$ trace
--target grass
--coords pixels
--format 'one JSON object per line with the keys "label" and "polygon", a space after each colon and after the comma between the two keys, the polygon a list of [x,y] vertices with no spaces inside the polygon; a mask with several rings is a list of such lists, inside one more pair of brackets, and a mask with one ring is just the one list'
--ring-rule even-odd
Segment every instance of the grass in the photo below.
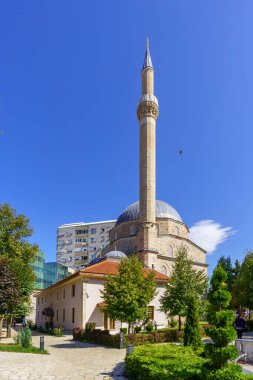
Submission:
{"label": "grass", "polygon": [[48,354],[48,352],[47,350],[39,351],[41,350],[37,347],[32,346],[28,348],[21,347],[20,345],[13,343],[8,343],[10,344],[4,343],[0,343],[0,351],[13,352],[27,353],[38,354]]}

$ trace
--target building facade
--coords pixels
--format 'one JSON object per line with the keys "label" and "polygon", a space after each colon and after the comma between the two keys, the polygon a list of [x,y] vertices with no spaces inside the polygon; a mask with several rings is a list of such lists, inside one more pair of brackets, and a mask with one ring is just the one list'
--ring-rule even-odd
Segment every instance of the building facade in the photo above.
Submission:
{"label": "building facade", "polygon": [[[116,275],[119,262],[121,258],[125,256],[120,252],[114,251],[99,259],[98,262],[87,266],[69,277],[47,288],[36,294],[37,303],[36,306],[36,324],[43,327],[48,320],[52,321],[55,326],[63,325],[65,329],[71,330],[75,327],[85,328],[86,323],[95,323],[97,328],[103,329],[118,330],[121,326],[121,322],[112,320],[103,312],[104,303],[100,291],[103,287],[108,275]],[[167,324],[167,317],[160,309],[159,298],[163,295],[168,277],[158,272],[154,272],[157,284],[157,291],[155,296],[149,306],[149,311],[152,318],[158,325],[163,326]],[[149,269],[144,270],[149,272]]]}
{"label": "building facade", "polygon": [[57,262],[77,270],[83,266],[88,264],[89,261],[96,257],[100,256],[102,251],[109,242],[109,231],[115,226],[115,220],[108,220],[110,221],[105,221],[89,223],[82,222],[78,223],[65,224],[58,227],[57,232]]}
{"label": "building facade", "polygon": [[45,256],[43,252],[39,251],[36,256],[34,262],[31,266],[34,271],[36,278],[34,285],[34,290],[44,289],[65,278],[72,274],[75,271],[65,265],[55,262],[45,262]]}

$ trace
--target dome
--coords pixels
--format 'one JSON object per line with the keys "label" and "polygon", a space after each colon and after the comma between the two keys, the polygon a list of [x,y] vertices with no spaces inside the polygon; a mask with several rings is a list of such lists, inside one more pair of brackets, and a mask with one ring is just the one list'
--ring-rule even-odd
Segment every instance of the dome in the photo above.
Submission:
{"label": "dome", "polygon": [[118,258],[127,258],[127,257],[123,252],[119,251],[118,251],[114,250],[116,251],[111,251],[106,254],[105,257]]}
{"label": "dome", "polygon": [[[176,210],[166,202],[158,200],[156,200],[156,218],[163,218],[172,219],[179,222],[183,222],[180,216]],[[132,204],[126,208],[118,218],[116,224],[116,226],[122,223],[130,221],[139,219],[139,201]]]}

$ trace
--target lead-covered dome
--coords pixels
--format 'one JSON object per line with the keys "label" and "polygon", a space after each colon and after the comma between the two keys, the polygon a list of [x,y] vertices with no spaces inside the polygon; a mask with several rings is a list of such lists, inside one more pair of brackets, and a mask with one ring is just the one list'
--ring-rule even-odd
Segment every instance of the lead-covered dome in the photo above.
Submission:
{"label": "lead-covered dome", "polygon": [[114,250],[116,251],[111,251],[106,254],[105,256],[108,258],[127,258],[127,257],[123,252],[119,251],[118,251]]}
{"label": "lead-covered dome", "polygon": [[[156,218],[163,218],[172,219],[179,222],[183,222],[180,216],[176,210],[166,202],[158,200],[156,200]],[[116,224],[116,226],[122,223],[130,221],[139,219],[139,201],[132,204],[126,208],[118,218]]]}

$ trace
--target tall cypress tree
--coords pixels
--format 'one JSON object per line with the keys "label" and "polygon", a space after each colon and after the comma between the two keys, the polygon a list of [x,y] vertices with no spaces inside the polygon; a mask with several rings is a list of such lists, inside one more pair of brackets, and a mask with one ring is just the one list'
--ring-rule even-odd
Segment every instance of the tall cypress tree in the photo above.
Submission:
{"label": "tall cypress tree", "polygon": [[191,346],[195,348],[198,348],[201,344],[201,338],[199,322],[199,303],[195,296],[191,296],[190,301],[187,312],[186,321],[184,332],[184,346]]}

